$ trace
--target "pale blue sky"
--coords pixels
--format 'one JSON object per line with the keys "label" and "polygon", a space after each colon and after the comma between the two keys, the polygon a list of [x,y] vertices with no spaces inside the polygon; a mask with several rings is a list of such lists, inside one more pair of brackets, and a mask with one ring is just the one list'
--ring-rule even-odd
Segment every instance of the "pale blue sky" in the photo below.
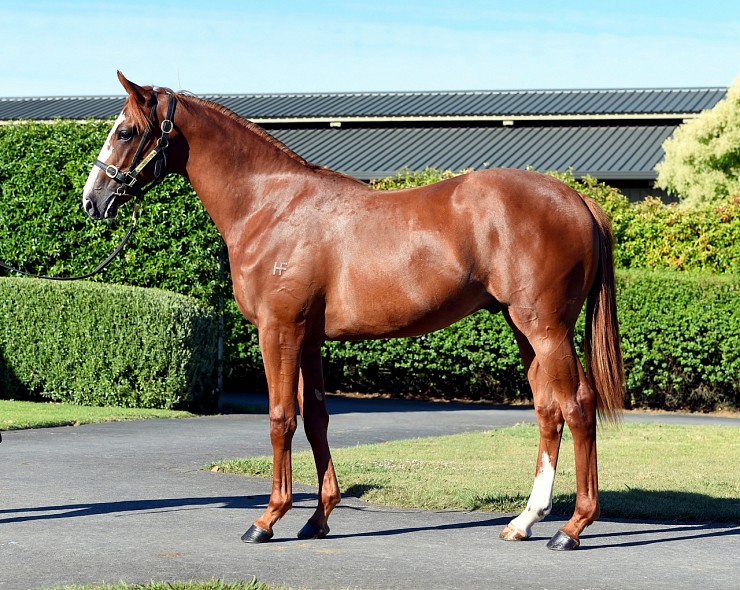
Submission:
{"label": "pale blue sky", "polygon": [[358,0],[354,2],[255,0],[217,2],[181,0],[62,1],[0,0],[0,96],[121,95],[115,72],[118,68],[136,83],[166,86],[199,94],[422,90],[484,90],[560,88],[608,88],[729,86],[740,74],[740,3],[736,1],[627,0],[597,1],[519,0],[511,3],[492,0]]}

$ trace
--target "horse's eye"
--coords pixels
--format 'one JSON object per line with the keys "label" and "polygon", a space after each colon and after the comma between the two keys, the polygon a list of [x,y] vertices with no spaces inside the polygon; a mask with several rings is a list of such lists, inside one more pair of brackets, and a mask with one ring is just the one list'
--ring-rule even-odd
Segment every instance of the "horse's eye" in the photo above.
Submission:
{"label": "horse's eye", "polygon": [[122,141],[128,141],[132,139],[134,135],[133,130],[129,128],[121,128],[118,132],[118,139]]}

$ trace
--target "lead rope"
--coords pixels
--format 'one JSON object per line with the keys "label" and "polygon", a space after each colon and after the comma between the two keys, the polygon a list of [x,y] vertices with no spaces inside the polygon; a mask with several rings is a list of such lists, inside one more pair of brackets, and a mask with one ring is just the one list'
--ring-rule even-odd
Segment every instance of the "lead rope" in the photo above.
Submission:
{"label": "lead rope", "polygon": [[134,232],[139,214],[141,210],[142,198],[140,197],[135,204],[132,214],[132,220],[129,228],[120,243],[108,257],[91,271],[85,274],[71,277],[63,277],[35,274],[17,269],[0,259],[0,267],[12,272],[34,278],[57,281],[73,281],[87,279],[97,274],[106,268],[117,256],[122,250],[131,237]]}

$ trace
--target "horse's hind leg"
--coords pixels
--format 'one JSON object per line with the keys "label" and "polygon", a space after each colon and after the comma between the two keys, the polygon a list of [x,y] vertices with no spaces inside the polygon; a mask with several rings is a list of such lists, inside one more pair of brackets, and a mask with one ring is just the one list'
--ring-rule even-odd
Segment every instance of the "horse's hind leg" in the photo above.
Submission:
{"label": "horse's hind leg", "polygon": [[581,366],[578,362],[576,366],[579,376],[578,385],[574,393],[562,389],[559,393],[559,401],[563,415],[573,437],[576,478],[576,492],[575,511],[568,523],[559,530],[548,543],[548,548],[559,550],[576,549],[580,544],[580,533],[597,519],[600,511],[599,501],[596,438],[596,394],[587,379]]}
{"label": "horse's hind leg", "polygon": [[533,392],[535,409],[540,433],[540,439],[536,467],[535,479],[527,505],[524,511],[509,523],[500,534],[500,538],[504,540],[516,541],[528,539],[531,535],[531,527],[549,514],[552,506],[552,493],[562,434],[563,418],[559,405],[553,395],[552,388],[548,387],[546,375],[542,371],[533,349],[526,338],[505,313],[513,330],[520,349],[525,370]]}
{"label": "horse's hind leg", "polygon": [[298,396],[306,434],[312,449],[318,475],[318,506],[315,512],[298,534],[299,539],[322,538],[329,534],[328,518],[333,509],[340,501],[340,493],[328,443],[327,435],[329,420],[324,387],[320,347],[305,350],[302,357]]}
{"label": "horse's hind leg", "polygon": [[[527,330],[527,337],[534,355],[528,371],[532,385],[541,438],[535,483],[528,508],[509,525],[514,528],[521,526],[526,538],[528,532],[525,525],[541,519],[549,510],[563,420],[567,423],[573,437],[577,486],[575,511],[570,520],[548,543],[549,548],[561,550],[575,549],[580,545],[580,533],[599,516],[597,464],[596,459],[596,395],[589,383],[576,354],[569,323],[552,318],[549,323],[542,318],[537,323],[542,329],[537,328],[530,322],[518,322],[512,313],[512,321],[518,326]],[[538,510],[542,510],[542,516],[534,520]],[[546,497],[548,505],[541,499]],[[530,506],[535,510],[528,512]]]}

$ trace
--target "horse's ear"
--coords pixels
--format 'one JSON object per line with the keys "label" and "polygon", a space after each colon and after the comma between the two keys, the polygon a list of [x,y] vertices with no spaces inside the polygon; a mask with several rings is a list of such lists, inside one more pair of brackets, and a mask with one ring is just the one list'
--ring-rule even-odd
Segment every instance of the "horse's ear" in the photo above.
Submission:
{"label": "horse's ear", "polygon": [[139,86],[125,78],[121,71],[117,71],[117,76],[120,82],[128,94],[134,98],[138,102],[142,104],[147,102],[146,94],[143,88]]}

